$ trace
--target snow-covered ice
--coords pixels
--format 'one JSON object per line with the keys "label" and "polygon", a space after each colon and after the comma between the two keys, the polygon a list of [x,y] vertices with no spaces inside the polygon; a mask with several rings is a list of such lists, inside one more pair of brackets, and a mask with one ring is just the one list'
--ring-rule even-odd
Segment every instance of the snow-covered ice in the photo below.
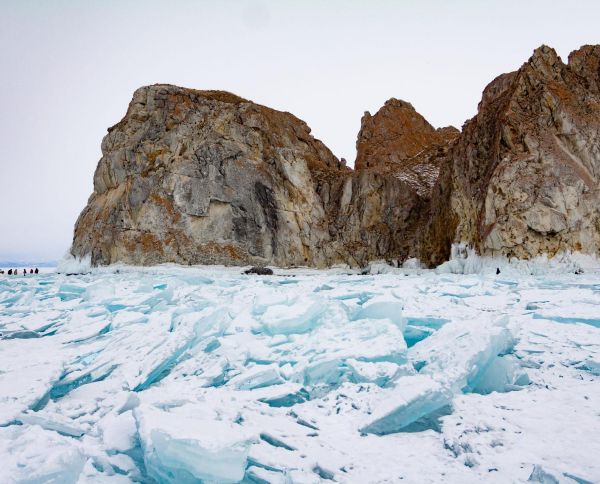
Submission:
{"label": "snow-covered ice", "polygon": [[[241,275],[241,268],[163,266],[151,268],[111,267],[73,276],[51,272],[29,277],[0,277],[0,482],[241,482],[252,483],[339,482],[548,482],[577,483],[600,482],[600,275],[594,271],[542,270],[542,266],[503,266],[500,274],[482,269],[491,263],[470,257],[466,262],[451,262],[437,271],[422,270],[416,263],[397,270],[373,264],[370,275],[349,271],[279,270],[267,277]],[[79,272],[82,266],[72,262],[64,272]]]}

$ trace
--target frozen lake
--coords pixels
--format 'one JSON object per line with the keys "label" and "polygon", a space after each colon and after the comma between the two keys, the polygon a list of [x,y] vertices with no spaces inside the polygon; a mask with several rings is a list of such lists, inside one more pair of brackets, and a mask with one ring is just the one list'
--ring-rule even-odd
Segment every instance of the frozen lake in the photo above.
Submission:
{"label": "frozen lake", "polygon": [[240,275],[240,269],[163,267],[144,269],[121,268],[71,276],[52,273],[0,278],[0,482],[8,482],[304,482],[527,482],[600,482],[600,275],[596,273],[529,275],[514,274],[456,275],[417,270],[379,275],[345,274],[341,271],[283,271],[268,277]]}

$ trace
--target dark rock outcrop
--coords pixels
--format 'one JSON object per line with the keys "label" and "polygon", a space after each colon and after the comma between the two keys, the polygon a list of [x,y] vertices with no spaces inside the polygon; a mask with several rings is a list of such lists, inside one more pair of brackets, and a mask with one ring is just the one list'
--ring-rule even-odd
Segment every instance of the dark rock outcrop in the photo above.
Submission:
{"label": "dark rock outcrop", "polygon": [[407,102],[391,99],[373,116],[365,112],[358,138],[355,171],[348,169],[318,140],[312,137],[307,124],[290,114],[270,109],[225,92],[186,89],[168,85],[153,85],[136,90],[124,119],[109,130],[101,145],[103,154],[94,177],[94,192],[77,222],[72,250],[74,256],[91,256],[94,265],[122,262],[133,264],[171,263],[300,266],[323,267],[338,263],[360,266],[373,259],[403,260],[413,256],[432,266],[447,260],[452,242],[468,242],[482,254],[527,257],[566,250],[600,253],[600,46],[585,46],[571,54],[565,65],[553,50],[542,45],[518,71],[499,76],[485,88],[476,116],[464,124],[462,133],[452,127],[435,129]]}
{"label": "dark rock outcrop", "polygon": [[259,275],[263,276],[268,275],[272,275],[274,274],[273,270],[267,267],[251,267],[251,268],[245,271],[244,270],[244,274],[249,275]]}

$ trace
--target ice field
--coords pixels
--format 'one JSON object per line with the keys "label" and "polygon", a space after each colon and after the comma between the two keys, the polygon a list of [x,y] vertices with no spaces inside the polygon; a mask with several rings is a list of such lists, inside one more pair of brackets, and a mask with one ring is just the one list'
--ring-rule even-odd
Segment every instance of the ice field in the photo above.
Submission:
{"label": "ice field", "polygon": [[248,483],[377,482],[600,482],[600,274],[594,272],[501,270],[468,275],[409,269],[374,275],[343,271],[280,270],[268,277],[242,275],[240,268],[186,268],[163,266],[144,269],[122,267],[69,276],[51,272],[34,276],[0,277],[0,482],[244,482]]}

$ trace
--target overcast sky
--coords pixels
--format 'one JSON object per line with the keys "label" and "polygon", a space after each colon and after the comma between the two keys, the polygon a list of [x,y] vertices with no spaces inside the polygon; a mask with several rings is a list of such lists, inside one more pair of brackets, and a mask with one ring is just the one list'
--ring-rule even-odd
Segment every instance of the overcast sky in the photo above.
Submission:
{"label": "overcast sky", "polygon": [[122,118],[135,88],[151,83],[169,83],[200,89],[224,89],[273,108],[289,111],[308,122],[316,135],[338,156],[354,162],[356,137],[364,110],[375,112],[390,96],[407,100],[435,126],[460,125],[474,114],[484,86],[498,74],[517,69],[541,43],[552,45],[565,60],[570,51],[586,43],[600,43],[600,1],[555,2],[551,1],[299,1],[233,0],[211,1],[56,1],[0,0],[0,259],[48,260],[60,258],[69,248],[75,221],[91,193],[93,172],[100,157],[100,143],[108,128]]}

